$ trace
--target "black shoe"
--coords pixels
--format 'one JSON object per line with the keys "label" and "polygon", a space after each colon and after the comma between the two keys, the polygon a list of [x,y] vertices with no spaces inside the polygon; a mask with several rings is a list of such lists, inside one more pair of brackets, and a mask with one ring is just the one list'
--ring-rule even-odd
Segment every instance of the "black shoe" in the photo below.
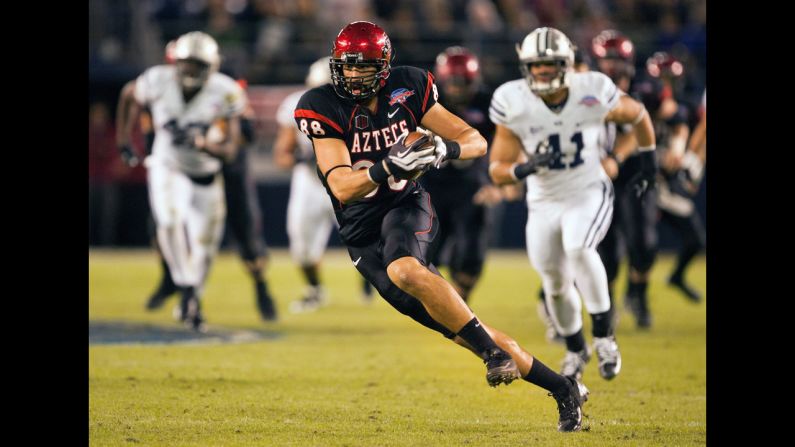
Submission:
{"label": "black shoe", "polygon": [[672,276],[668,281],[669,286],[673,286],[680,290],[686,297],[690,301],[695,303],[699,303],[702,298],[701,294],[686,284],[681,277]]}
{"label": "black shoe", "polygon": [[149,298],[146,305],[146,309],[150,311],[158,309],[162,307],[168,298],[179,290],[177,286],[172,282],[163,281],[155,292]]}
{"label": "black shoe", "polygon": [[635,295],[631,294],[626,294],[624,297],[624,309],[628,311],[633,314],[637,314],[638,299]]}
{"label": "black shoe", "polygon": [[192,291],[192,287],[190,292],[184,290],[183,292],[180,304],[180,319],[186,327],[198,332],[206,332],[205,320],[201,311],[200,301],[196,295]]}
{"label": "black shoe", "polygon": [[636,317],[636,324],[639,329],[650,329],[652,325],[652,318],[648,310],[641,311]]}
{"label": "black shoe", "polygon": [[640,329],[649,329],[652,324],[652,318],[648,309],[647,298],[643,298],[633,295],[626,295],[625,300],[625,305],[635,317],[637,326]]}
{"label": "black shoe", "polygon": [[203,315],[200,308],[198,307],[184,322],[185,326],[197,332],[205,333],[207,329]]}
{"label": "black shoe", "polygon": [[647,329],[651,328],[652,324],[652,318],[645,300],[638,300],[637,307],[635,314],[636,322],[638,329]]}
{"label": "black shoe", "polygon": [[277,321],[277,315],[273,300],[265,287],[264,283],[257,283],[256,289],[257,299],[257,307],[262,319],[266,321]]}
{"label": "black shoe", "polygon": [[487,373],[486,377],[488,383],[491,387],[495,387],[502,383],[509,384],[514,380],[520,378],[521,374],[516,363],[509,354],[499,348],[495,348],[488,352],[484,361],[487,367]]}
{"label": "black shoe", "polygon": [[582,384],[576,380],[570,377],[565,377],[569,383],[565,390],[558,393],[549,393],[556,401],[559,413],[558,431],[563,432],[571,432],[581,430],[582,422],[582,406],[588,399],[589,390]]}

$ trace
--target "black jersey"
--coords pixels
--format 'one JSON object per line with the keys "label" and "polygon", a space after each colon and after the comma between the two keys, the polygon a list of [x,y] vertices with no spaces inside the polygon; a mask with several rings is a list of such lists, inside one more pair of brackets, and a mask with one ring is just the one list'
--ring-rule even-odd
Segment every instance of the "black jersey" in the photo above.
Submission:
{"label": "black jersey", "polygon": [[[310,90],[300,98],[294,114],[298,128],[311,139],[335,138],[344,140],[349,151],[353,170],[367,169],[387,156],[390,148],[402,134],[416,130],[426,112],[436,103],[438,95],[432,74],[418,68],[406,66],[393,68],[385,86],[380,89],[377,95],[376,113],[372,113],[365,107],[352,100],[339,97],[330,83]],[[380,236],[381,223],[385,214],[407,196],[422,188],[416,181],[398,180],[391,176],[388,181],[374,188],[372,192],[363,198],[347,203],[342,203],[334,196],[322,175],[318,173],[331,200],[340,226],[339,232],[342,239],[347,245],[361,246],[372,242]]]}
{"label": "black jersey", "polygon": [[[434,197],[438,197],[440,192],[445,191],[465,201],[471,202],[471,197],[483,186],[490,183],[488,168],[489,156],[483,156],[475,159],[465,160],[452,160],[444,162],[440,169],[430,171],[421,178],[421,182]],[[488,110],[491,102],[491,93],[480,89],[468,104],[459,107],[453,106],[447,107],[450,111],[460,117],[490,142],[493,136],[495,126],[489,118]],[[444,104],[443,97],[441,103]],[[449,187],[455,185],[453,189]]]}

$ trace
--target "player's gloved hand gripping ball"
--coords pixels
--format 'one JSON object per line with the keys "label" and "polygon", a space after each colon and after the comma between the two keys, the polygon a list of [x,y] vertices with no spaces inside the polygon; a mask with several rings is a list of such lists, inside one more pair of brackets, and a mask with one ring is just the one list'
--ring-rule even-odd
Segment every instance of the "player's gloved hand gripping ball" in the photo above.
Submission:
{"label": "player's gloved hand gripping ball", "polygon": [[435,152],[436,146],[430,136],[424,133],[415,131],[407,134],[403,134],[391,148],[387,157],[387,166],[394,176],[401,179],[415,179],[419,177],[430,168],[436,157]]}

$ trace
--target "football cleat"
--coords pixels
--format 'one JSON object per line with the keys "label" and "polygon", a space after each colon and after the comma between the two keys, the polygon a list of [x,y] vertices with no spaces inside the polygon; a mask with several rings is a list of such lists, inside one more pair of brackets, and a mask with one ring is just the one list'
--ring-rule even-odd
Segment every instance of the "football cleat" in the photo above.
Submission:
{"label": "football cleat", "polygon": [[599,372],[602,378],[609,380],[613,379],[621,370],[621,355],[617,344],[615,340],[615,336],[607,337],[594,337],[594,350],[596,353],[598,361]]}
{"label": "football cleat", "polygon": [[586,348],[578,352],[567,351],[563,360],[560,374],[564,376],[573,378],[577,380],[580,380],[584,371],[586,363],[590,360],[591,355],[587,347]]}
{"label": "football cleat", "polygon": [[589,390],[580,382],[570,377],[565,377],[569,384],[564,390],[558,393],[549,393],[556,401],[559,413],[558,431],[563,432],[571,432],[581,430],[582,422],[582,406],[588,399]]}
{"label": "football cleat", "polygon": [[486,354],[485,362],[487,367],[487,373],[486,377],[488,383],[491,387],[495,387],[502,383],[509,384],[514,380],[521,378],[521,374],[516,363],[509,354],[499,348],[495,348]]}
{"label": "football cleat", "polygon": [[676,288],[685,295],[688,300],[695,303],[699,303],[702,299],[701,294],[694,289],[687,285],[681,277],[676,277],[672,276],[668,281],[668,285]]}
{"label": "football cleat", "polygon": [[269,294],[265,287],[264,283],[259,282],[256,286],[256,291],[257,307],[262,319],[266,321],[273,321],[277,320],[277,314],[273,299]]}

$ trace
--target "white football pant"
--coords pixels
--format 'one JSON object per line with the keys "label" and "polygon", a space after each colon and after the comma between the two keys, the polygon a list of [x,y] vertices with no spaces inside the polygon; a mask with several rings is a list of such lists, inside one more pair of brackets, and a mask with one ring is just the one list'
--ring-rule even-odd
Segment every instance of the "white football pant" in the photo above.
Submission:
{"label": "white football pant", "polygon": [[337,225],[333,208],[325,189],[314,171],[314,166],[310,166],[306,163],[297,163],[294,167],[292,173],[290,195],[287,212],[287,228],[291,254],[295,262],[303,266],[315,264],[319,262],[326,248],[332,228]]}
{"label": "white football pant", "polygon": [[608,181],[603,180],[594,183],[584,190],[561,201],[535,201],[528,204],[529,211],[526,229],[526,243],[528,255],[532,265],[540,274],[548,308],[557,331],[564,336],[572,335],[582,328],[580,293],[589,314],[603,313],[610,309],[610,303],[606,271],[595,248],[604,237],[611,223],[613,211],[613,185]]}
{"label": "white football pant", "polygon": [[191,286],[196,287],[197,295],[201,291],[213,260],[218,251],[222,238],[226,212],[224,193],[223,178],[219,173],[211,184],[205,186],[195,183],[183,172],[159,163],[149,163],[148,168],[148,180],[150,204],[157,230],[157,237],[161,252],[169,267],[175,284],[182,287]]}

